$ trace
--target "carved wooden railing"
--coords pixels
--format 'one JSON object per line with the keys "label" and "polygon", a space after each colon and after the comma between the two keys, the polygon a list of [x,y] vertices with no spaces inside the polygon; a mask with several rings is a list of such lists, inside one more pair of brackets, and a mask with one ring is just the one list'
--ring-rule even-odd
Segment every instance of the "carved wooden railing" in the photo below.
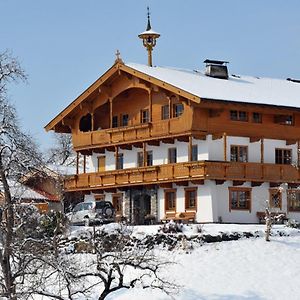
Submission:
{"label": "carved wooden railing", "polygon": [[258,163],[244,163],[232,162],[210,161],[199,161],[195,162],[189,162],[146,167],[125,169],[98,173],[90,173],[68,176],[65,181],[65,190],[103,189],[107,188],[134,185],[155,184],[159,184],[171,182],[192,181],[209,179],[214,180],[229,180],[238,181],[292,183],[300,183],[300,174],[298,169],[291,165],[264,164]]}

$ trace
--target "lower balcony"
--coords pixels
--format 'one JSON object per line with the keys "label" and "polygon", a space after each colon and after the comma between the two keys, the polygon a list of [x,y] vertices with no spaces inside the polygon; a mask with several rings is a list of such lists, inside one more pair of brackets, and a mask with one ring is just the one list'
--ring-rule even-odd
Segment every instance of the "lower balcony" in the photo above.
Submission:
{"label": "lower balcony", "polygon": [[258,185],[264,182],[269,182],[277,184],[281,183],[300,184],[300,174],[298,169],[291,165],[266,164],[256,163],[223,162],[219,161],[198,161],[196,162],[189,162],[146,167],[125,169],[112,171],[108,171],[100,173],[87,173],[69,176],[65,180],[65,190],[70,191],[99,190],[124,187],[129,186],[157,184],[161,185],[172,182],[183,185],[190,181],[193,183],[200,184],[205,180],[216,180],[217,183],[222,183],[223,181],[230,180],[237,184],[247,181],[253,183],[253,185]]}

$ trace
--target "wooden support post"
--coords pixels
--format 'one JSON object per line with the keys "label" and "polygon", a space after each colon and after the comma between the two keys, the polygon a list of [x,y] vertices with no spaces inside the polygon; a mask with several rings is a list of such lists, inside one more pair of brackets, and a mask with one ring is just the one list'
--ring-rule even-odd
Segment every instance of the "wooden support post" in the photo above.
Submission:
{"label": "wooden support post", "polygon": [[76,173],[78,176],[79,172],[79,152],[75,153],[77,154],[76,161]]}
{"label": "wooden support post", "polygon": [[147,166],[147,155],[146,148],[146,144],[147,143],[143,142],[143,166]]}
{"label": "wooden support post", "polygon": [[112,100],[113,99],[109,98],[109,108],[110,112],[109,116],[110,124],[110,128],[112,128],[112,123],[113,115],[112,104]]}
{"label": "wooden support post", "polygon": [[192,144],[193,140],[192,139],[192,135],[190,135],[189,138],[189,161],[192,161]]}
{"label": "wooden support post", "polygon": [[91,113],[91,130],[94,131],[95,130],[94,125],[94,113]]}
{"label": "wooden support post", "polygon": [[172,106],[171,97],[168,96],[167,98],[168,98],[169,112],[169,119],[173,118],[172,117]]}
{"label": "wooden support post", "polygon": [[152,122],[152,91],[150,88],[148,92],[149,102],[149,122]]}
{"label": "wooden support post", "polygon": [[261,163],[264,163],[264,138],[261,138],[261,152],[260,150],[261,154]]}
{"label": "wooden support post", "polygon": [[227,135],[224,131],[223,136],[224,151],[224,161],[227,161]]}
{"label": "wooden support post", "polygon": [[297,144],[297,166],[299,169],[300,165],[300,142],[298,139]]}
{"label": "wooden support post", "polygon": [[84,155],[83,159],[84,157],[83,166],[83,173],[86,173],[86,155]]}
{"label": "wooden support post", "polygon": [[118,161],[119,151],[118,146],[115,146],[115,168],[117,171]]}

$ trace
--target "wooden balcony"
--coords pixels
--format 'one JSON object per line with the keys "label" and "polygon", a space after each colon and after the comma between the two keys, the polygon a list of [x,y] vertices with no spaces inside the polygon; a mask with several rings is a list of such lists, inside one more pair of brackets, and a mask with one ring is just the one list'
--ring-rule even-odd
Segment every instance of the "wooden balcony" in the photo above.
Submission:
{"label": "wooden balcony", "polygon": [[88,173],[70,176],[65,179],[65,188],[67,191],[92,190],[97,190],[114,188],[139,185],[160,184],[174,182],[178,184],[189,181],[196,183],[200,183],[204,180],[220,180],[218,181],[230,180],[238,182],[243,182],[247,181],[257,183],[267,182],[278,183],[293,183],[300,184],[300,174],[298,169],[291,165],[262,164],[260,163],[246,163],[210,161],[199,161],[195,162],[190,162],[138,168],[134,168],[111,171],[107,171],[102,173]]}
{"label": "wooden balcony", "polygon": [[159,122],[141,124],[133,126],[113,128],[94,131],[88,132],[81,132],[72,135],[73,141],[73,145],[75,150],[90,149],[98,147],[102,147],[120,144],[125,143],[132,143],[141,142],[147,140],[157,140],[158,137],[164,137],[168,138],[171,136],[178,136],[186,133],[191,130],[191,125],[183,118],[175,118],[173,119],[163,120]]}

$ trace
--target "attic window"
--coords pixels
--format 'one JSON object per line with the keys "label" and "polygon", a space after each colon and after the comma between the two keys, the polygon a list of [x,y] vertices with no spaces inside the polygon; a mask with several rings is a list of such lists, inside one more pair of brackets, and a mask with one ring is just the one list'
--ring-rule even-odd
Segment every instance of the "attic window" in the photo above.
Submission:
{"label": "attic window", "polygon": [[85,132],[87,132],[92,130],[92,118],[91,114],[88,113],[87,115],[83,116],[80,120],[79,127],[80,131]]}

